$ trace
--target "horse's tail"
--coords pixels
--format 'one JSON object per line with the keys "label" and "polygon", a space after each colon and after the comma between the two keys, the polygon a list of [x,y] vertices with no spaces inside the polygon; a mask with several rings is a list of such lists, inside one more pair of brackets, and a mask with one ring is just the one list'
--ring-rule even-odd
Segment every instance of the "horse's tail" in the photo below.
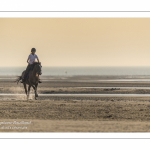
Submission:
{"label": "horse's tail", "polygon": [[17,82],[17,85],[21,79],[22,81],[22,79],[24,75],[25,71],[23,71],[21,75],[22,76],[16,76],[18,77],[15,82]]}
{"label": "horse's tail", "polygon": [[18,76],[18,77],[15,82],[17,82],[17,85],[21,79],[22,81],[22,76]]}

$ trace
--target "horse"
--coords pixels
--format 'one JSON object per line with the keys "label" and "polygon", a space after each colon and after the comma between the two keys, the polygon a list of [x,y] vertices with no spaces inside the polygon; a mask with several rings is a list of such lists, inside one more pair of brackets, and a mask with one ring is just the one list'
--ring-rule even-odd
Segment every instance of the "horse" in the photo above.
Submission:
{"label": "horse", "polygon": [[[29,71],[27,79],[26,78],[25,82],[23,82],[25,92],[27,96],[27,100],[29,99],[30,89],[32,87],[33,87],[35,95],[35,99],[36,101],[38,96],[37,91],[37,89],[39,81],[39,75],[43,74],[42,73],[41,68],[42,68],[41,63],[39,63],[35,62],[33,65],[33,69]],[[20,75],[16,81],[18,85],[18,83],[21,79],[22,80],[23,77],[25,73],[25,71],[23,71],[21,75],[21,77]],[[28,86],[28,91],[27,88],[27,84]]]}

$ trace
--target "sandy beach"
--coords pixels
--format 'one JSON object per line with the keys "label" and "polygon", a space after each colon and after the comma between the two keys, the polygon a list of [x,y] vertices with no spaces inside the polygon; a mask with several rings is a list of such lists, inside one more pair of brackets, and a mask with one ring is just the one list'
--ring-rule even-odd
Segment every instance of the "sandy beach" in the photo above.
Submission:
{"label": "sandy beach", "polygon": [[[23,84],[19,83],[18,85],[14,82],[16,77],[2,76],[0,78],[0,132],[150,132],[150,97],[143,97],[139,94],[150,94],[150,76],[78,76],[47,76],[41,77],[43,83],[39,84],[38,91],[39,95],[38,100],[34,100],[33,89],[31,93],[29,101],[24,94]],[[90,94],[122,94],[118,98],[116,95],[109,97],[103,96],[86,96],[86,95]],[[71,96],[63,96],[59,96],[59,94],[71,94]],[[126,94],[135,94],[140,95],[131,97]],[[77,96],[79,95],[74,96],[74,94],[85,94],[85,96]],[[52,93],[55,96],[51,96]],[[122,95],[126,95],[125,97]],[[7,94],[9,95],[2,95]]]}

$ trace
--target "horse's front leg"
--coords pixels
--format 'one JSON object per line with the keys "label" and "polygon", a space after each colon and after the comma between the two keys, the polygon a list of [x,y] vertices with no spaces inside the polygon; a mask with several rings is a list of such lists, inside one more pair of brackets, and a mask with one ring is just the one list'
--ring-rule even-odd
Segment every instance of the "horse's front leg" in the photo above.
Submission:
{"label": "horse's front leg", "polygon": [[37,90],[37,86],[35,85],[36,86],[32,85],[33,88],[35,93],[35,100],[37,100],[36,96],[37,97],[38,97]]}
{"label": "horse's front leg", "polygon": [[29,97],[31,85],[29,85],[28,88],[27,101],[29,98]]}
{"label": "horse's front leg", "polygon": [[23,83],[26,95],[27,95],[27,88],[25,83]]}
{"label": "horse's front leg", "polygon": [[38,97],[37,90],[38,83],[37,85],[36,83],[35,88],[35,96]]}

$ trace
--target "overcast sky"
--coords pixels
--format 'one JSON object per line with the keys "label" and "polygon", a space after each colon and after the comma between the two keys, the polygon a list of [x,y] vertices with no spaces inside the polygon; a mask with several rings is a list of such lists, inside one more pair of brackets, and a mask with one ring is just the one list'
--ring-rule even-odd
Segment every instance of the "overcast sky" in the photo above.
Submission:
{"label": "overcast sky", "polygon": [[121,18],[80,18],[43,18],[39,19],[31,18],[30,19],[26,18],[10,18],[0,18],[0,66],[25,66],[27,65],[26,61],[32,47],[35,47],[37,50],[37,54],[44,67],[45,66],[150,66],[150,19],[148,18],[137,19],[129,18],[131,19]]}

